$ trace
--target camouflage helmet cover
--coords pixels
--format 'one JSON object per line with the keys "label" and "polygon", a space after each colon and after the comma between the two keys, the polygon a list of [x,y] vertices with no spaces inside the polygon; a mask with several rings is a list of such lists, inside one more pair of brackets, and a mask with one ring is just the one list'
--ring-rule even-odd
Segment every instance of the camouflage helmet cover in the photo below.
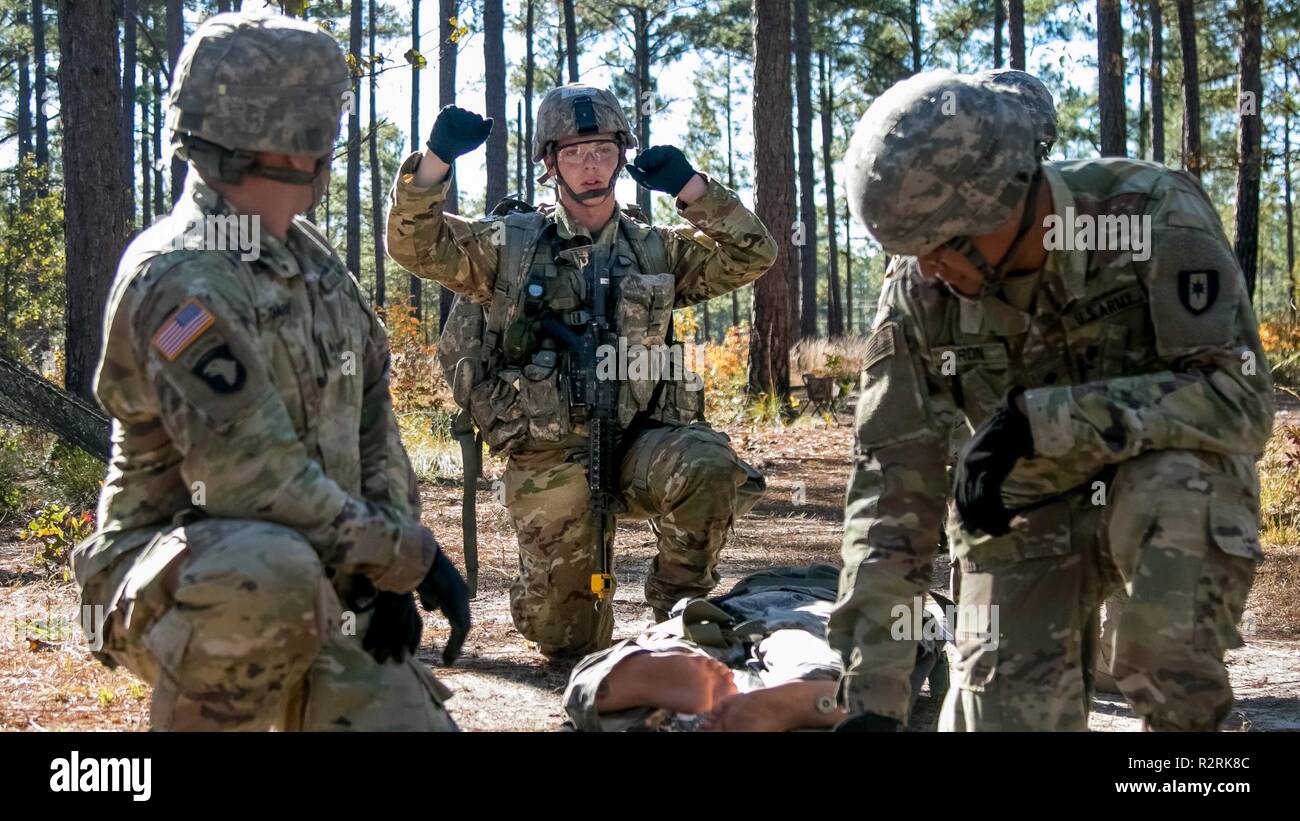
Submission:
{"label": "camouflage helmet cover", "polygon": [[537,123],[532,150],[533,162],[541,162],[544,158],[549,145],[566,137],[580,135],[574,102],[584,95],[591,100],[596,122],[595,132],[615,132],[621,134],[625,148],[635,148],[638,144],[636,137],[617,98],[608,90],[577,83],[572,83],[553,88],[545,95],[538,108]]}
{"label": "camouflage helmet cover", "polygon": [[1029,112],[1036,139],[1040,145],[1042,158],[1047,156],[1057,139],[1057,114],[1053,96],[1042,81],[1028,73],[1010,68],[1001,68],[982,72],[977,78],[998,88],[1012,91]]}
{"label": "camouflage helmet cover", "polygon": [[951,239],[990,232],[1008,219],[1027,192],[1038,164],[1033,131],[1019,102],[972,77],[943,70],[917,74],[894,85],[875,100],[857,124],[844,160],[851,211],[889,254],[922,255]]}
{"label": "camouflage helmet cover", "polygon": [[166,125],[172,135],[173,148],[179,146],[182,136],[191,135],[226,149],[323,156],[332,150],[338,134],[344,95],[350,84],[350,73],[342,52],[332,36],[313,24],[285,16],[237,12],[216,15],[207,19],[188,40],[178,59],[169,96]]}

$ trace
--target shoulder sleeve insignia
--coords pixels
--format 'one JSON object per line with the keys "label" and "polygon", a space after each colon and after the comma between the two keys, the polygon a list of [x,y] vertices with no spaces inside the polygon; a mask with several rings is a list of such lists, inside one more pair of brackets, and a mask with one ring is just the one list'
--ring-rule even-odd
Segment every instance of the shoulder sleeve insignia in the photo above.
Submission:
{"label": "shoulder sleeve insignia", "polygon": [[1180,270],[1178,274],[1178,296],[1184,308],[1194,315],[1200,315],[1214,305],[1219,291],[1219,278],[1217,270]]}
{"label": "shoulder sleeve insignia", "polygon": [[214,324],[214,316],[196,299],[190,299],[173,312],[153,336],[152,343],[168,361],[173,361],[208,330]]}

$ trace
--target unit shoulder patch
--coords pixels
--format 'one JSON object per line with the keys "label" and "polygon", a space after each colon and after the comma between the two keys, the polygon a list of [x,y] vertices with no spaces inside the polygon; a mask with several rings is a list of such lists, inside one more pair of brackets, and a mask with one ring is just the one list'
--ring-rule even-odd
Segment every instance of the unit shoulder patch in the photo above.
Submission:
{"label": "unit shoulder patch", "polygon": [[1195,316],[1203,314],[1215,304],[1219,290],[1219,275],[1217,270],[1209,269],[1199,270],[1179,270],[1178,275],[1178,296],[1181,303],[1188,312]]}

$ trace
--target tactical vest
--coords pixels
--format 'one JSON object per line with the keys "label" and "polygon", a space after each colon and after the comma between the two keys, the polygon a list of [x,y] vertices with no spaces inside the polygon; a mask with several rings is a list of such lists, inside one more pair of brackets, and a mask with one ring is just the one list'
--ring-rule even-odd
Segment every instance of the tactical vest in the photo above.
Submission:
{"label": "tactical vest", "polygon": [[[494,454],[508,455],[519,450],[577,447],[586,435],[585,422],[571,411],[576,399],[570,379],[553,346],[528,351],[525,361],[508,362],[504,354],[505,337],[525,308],[525,287],[530,281],[543,284],[542,309],[578,330],[591,305],[582,269],[556,257],[552,247],[553,205],[539,210],[513,210],[501,217],[504,233],[491,304],[485,307],[457,295],[439,339],[439,362],[458,405],[466,410]],[[610,260],[609,321],[621,344],[613,364],[630,363],[619,373],[618,424],[624,429],[641,419],[667,424],[686,424],[703,417],[702,382],[678,378],[673,368],[631,366],[641,353],[661,364],[687,364],[683,349],[671,339],[675,283],[662,237],[652,228],[621,212]]]}

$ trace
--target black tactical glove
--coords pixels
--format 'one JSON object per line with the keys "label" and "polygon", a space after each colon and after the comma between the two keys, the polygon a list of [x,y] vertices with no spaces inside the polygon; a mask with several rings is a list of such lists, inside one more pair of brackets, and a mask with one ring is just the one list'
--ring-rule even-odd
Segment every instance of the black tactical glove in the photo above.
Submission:
{"label": "black tactical glove", "polygon": [[404,661],[407,655],[414,656],[419,645],[423,627],[423,623],[415,604],[414,596],[410,593],[401,594],[381,591],[376,596],[371,612],[370,622],[363,639],[363,648],[382,664],[391,658],[398,662]]}
{"label": "black tactical glove", "polygon": [[871,713],[860,713],[851,715],[833,727],[833,732],[902,732],[902,725],[898,720]]}
{"label": "black tactical glove", "polygon": [[486,140],[492,128],[493,118],[485,118],[475,113],[453,105],[448,105],[441,110],[433,126],[427,145],[438,157],[449,164],[453,163],[457,157],[475,149]]}
{"label": "black tactical glove", "polygon": [[427,611],[439,610],[449,620],[451,633],[443,650],[442,657],[445,665],[451,666],[459,655],[471,625],[468,588],[462,576],[443,551],[439,550],[427,575],[417,588],[421,603]]}
{"label": "black tactical glove", "polygon": [[1016,388],[1009,392],[995,411],[960,451],[954,474],[954,493],[957,509],[963,524],[968,530],[999,536],[1008,533],[1013,515],[1002,503],[1001,486],[1019,459],[1032,457],[1033,453],[1032,433],[1027,417],[1018,409],[1016,401],[1024,389]]}
{"label": "black tactical glove", "polygon": [[681,151],[674,146],[660,145],[641,152],[636,157],[627,167],[628,174],[640,185],[649,189],[676,196],[697,173]]}

